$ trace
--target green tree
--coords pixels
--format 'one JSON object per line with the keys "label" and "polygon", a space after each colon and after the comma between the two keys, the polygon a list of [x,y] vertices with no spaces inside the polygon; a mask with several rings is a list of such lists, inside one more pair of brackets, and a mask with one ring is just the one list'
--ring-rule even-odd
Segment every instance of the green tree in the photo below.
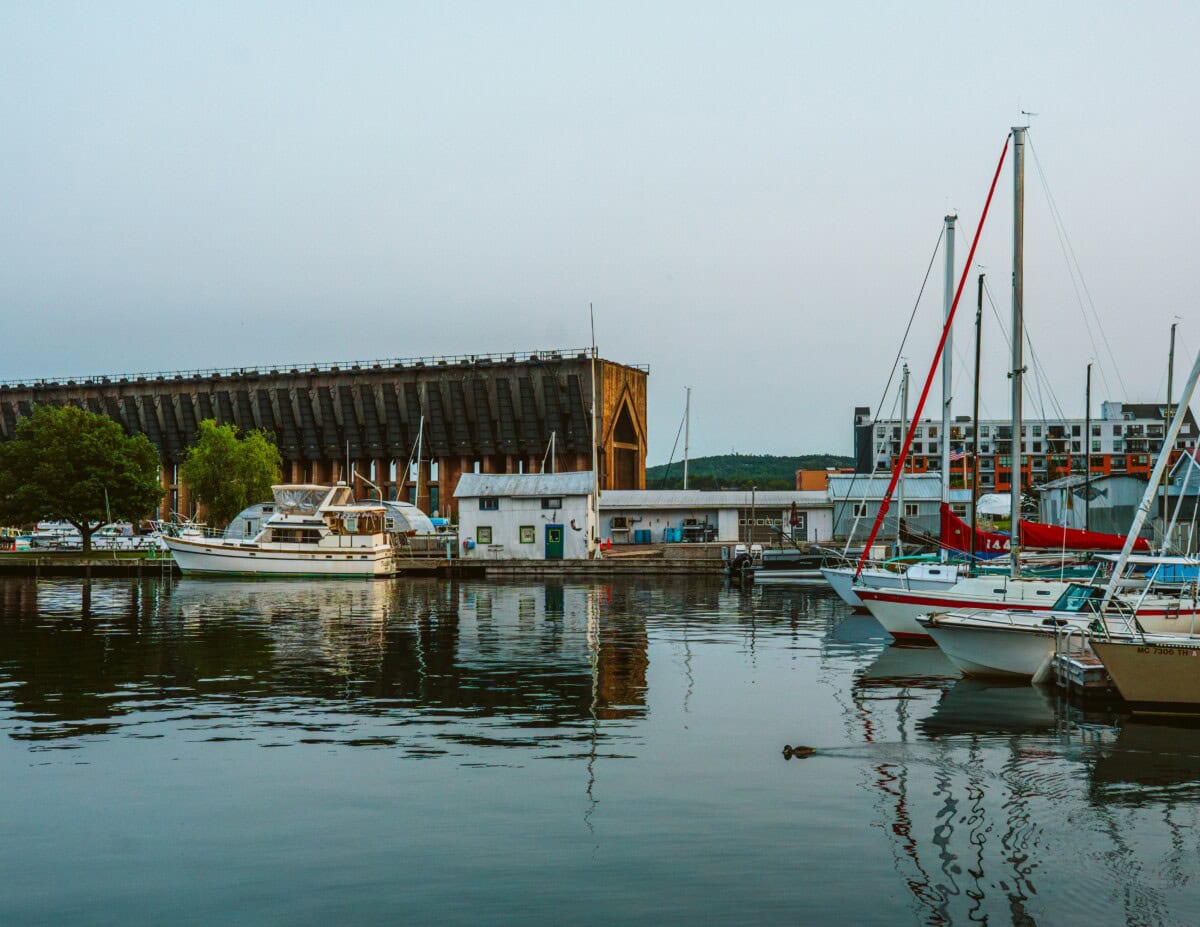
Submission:
{"label": "green tree", "polygon": [[189,449],[180,469],[181,478],[207,507],[210,520],[225,525],[247,506],[271,499],[271,485],[280,481],[282,460],[279,452],[269,434],[258,429],[242,434],[233,424],[219,425],[209,418],[200,423],[197,440]]}
{"label": "green tree", "polygon": [[145,435],[127,436],[117,421],[74,407],[36,406],[30,416],[20,420],[14,439],[0,446],[0,519],[20,524],[44,520],[66,520],[80,532],[84,553],[90,552],[92,534],[110,520],[137,520],[151,513],[161,498],[158,454]]}

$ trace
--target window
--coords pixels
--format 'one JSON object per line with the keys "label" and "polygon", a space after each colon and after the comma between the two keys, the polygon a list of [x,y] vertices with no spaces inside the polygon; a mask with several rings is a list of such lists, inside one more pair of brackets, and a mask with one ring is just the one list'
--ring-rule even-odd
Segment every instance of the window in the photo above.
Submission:
{"label": "window", "polygon": [[1091,432],[1093,437],[1099,437],[1101,434],[1101,429],[1099,425],[1092,425],[1091,427],[1092,431]]}
{"label": "window", "polygon": [[1101,450],[1101,440],[1092,440],[1091,445],[1091,453],[1099,453]]}
{"label": "window", "polygon": [[866,517],[868,514],[868,504],[865,502],[855,502],[853,505],[853,516],[857,518],[860,517]]}
{"label": "window", "polygon": [[1113,439],[1113,451],[1117,453],[1123,452],[1123,441],[1120,439]]}
{"label": "window", "polygon": [[519,541],[523,544],[530,544],[535,543],[535,526],[520,526],[519,531]]}
{"label": "window", "polygon": [[951,503],[951,510],[957,516],[965,518],[968,513],[968,507],[966,503]]}
{"label": "window", "polygon": [[436,483],[439,479],[439,465],[437,460],[430,460],[429,465],[429,480]]}
{"label": "window", "polygon": [[542,509],[562,509],[562,497],[542,497],[541,504]]}
{"label": "window", "polygon": [[1042,432],[1042,425],[1032,425],[1032,435],[1036,437],[1040,437]]}
{"label": "window", "polygon": [[876,427],[876,431],[875,433],[877,438],[884,438],[886,435],[886,431],[885,426],[880,425]]}
{"label": "window", "polygon": [[1072,453],[1081,453],[1081,441],[1072,441]]}
{"label": "window", "polygon": [[906,518],[919,517],[919,503],[907,502],[904,505],[904,514]]}
{"label": "window", "polygon": [[479,460],[475,460],[473,464],[473,472],[477,474],[481,472],[481,463]]}
{"label": "window", "polygon": [[1033,452],[1037,453],[1041,453],[1042,448],[1040,441],[1036,441],[1032,443],[1032,448]]}
{"label": "window", "polygon": [[1077,437],[1081,435],[1081,426],[1077,425],[1072,425],[1072,436]]}
{"label": "window", "polygon": [[1114,424],[1112,434],[1115,435],[1122,435],[1122,425],[1118,424]]}
{"label": "window", "polygon": [[981,425],[979,430],[981,437],[986,437],[990,436],[990,426],[986,425]]}
{"label": "window", "polygon": [[479,497],[479,509],[483,511],[497,511],[499,508],[499,501],[498,497]]}
{"label": "window", "polygon": [[476,532],[476,542],[481,545],[487,544],[491,545],[493,536],[491,526],[478,526]]}
{"label": "window", "polygon": [[928,436],[931,438],[936,438],[938,434],[938,428],[935,426],[930,426],[928,430]]}

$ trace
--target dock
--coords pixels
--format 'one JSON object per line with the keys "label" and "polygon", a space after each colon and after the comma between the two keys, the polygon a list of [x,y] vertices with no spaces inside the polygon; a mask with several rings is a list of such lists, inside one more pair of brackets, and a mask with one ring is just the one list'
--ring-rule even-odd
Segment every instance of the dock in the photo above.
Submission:
{"label": "dock", "polygon": [[[402,558],[394,575],[400,577],[449,578],[590,577],[664,575],[693,575],[720,576],[724,567],[718,548],[705,545],[626,545],[624,549],[605,551],[600,559],[541,560],[425,557]],[[0,552],[0,576],[156,579],[181,576],[173,557],[153,551],[95,551],[86,556],[77,551]]]}

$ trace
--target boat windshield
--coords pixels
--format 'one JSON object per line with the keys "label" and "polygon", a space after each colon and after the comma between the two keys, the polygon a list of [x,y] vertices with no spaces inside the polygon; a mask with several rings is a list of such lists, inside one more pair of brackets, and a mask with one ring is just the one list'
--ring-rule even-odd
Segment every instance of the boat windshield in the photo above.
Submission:
{"label": "boat windshield", "polygon": [[1097,586],[1072,583],[1068,587],[1052,607],[1053,611],[1077,613],[1082,612],[1098,613],[1104,590]]}
{"label": "boat windshield", "polygon": [[285,514],[314,514],[330,490],[323,488],[279,486],[273,488],[274,499],[279,511]]}

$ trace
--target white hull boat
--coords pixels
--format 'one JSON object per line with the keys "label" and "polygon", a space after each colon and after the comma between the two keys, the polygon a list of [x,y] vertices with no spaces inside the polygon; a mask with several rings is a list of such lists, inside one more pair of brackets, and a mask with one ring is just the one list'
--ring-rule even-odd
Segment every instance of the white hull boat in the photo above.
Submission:
{"label": "white hull boat", "polygon": [[[997,611],[955,612],[920,617],[918,622],[964,675],[1036,678],[1048,666],[1056,648],[1056,639],[1073,628],[1075,642],[1097,621],[1104,621],[1112,639],[1129,639],[1134,632],[1133,617],[1144,633],[1184,635],[1196,626],[1197,606],[1183,607],[1178,599],[1158,596],[1142,600],[1135,613],[1132,606],[1103,618],[1093,606],[1098,606],[1103,592],[1099,587],[1074,586],[1051,611]],[[1070,611],[1061,607],[1069,601],[1073,607]]]}
{"label": "white hull boat", "polygon": [[333,548],[324,550],[287,549],[282,545],[263,545],[255,546],[226,542],[218,539],[178,538],[164,537],[163,542],[171,552],[181,571],[187,574],[328,576],[372,577],[392,575],[396,572],[395,553],[390,544],[366,547]]}
{"label": "white hull boat", "polygon": [[875,567],[866,568],[856,577],[855,567],[823,568],[820,573],[843,601],[852,607],[863,608],[864,603],[857,593],[862,589],[940,590],[950,588],[960,580],[958,567],[954,565],[934,564],[912,564],[901,572]]}
{"label": "white hull boat", "polygon": [[355,504],[348,486],[288,485],[273,486],[274,513],[252,538],[227,537],[215,538],[187,535],[161,537],[184,574],[259,576],[318,576],[367,578],[392,575],[397,571],[397,552],[385,532],[386,509],[380,504]]}
{"label": "white hull boat", "polygon": [[890,635],[900,640],[930,641],[930,634],[916,619],[927,614],[976,608],[989,609],[1008,607],[1034,611],[1049,611],[1069,587],[1070,583],[1049,581],[1028,580],[1010,581],[1007,577],[993,577],[965,578],[951,587],[939,590],[859,589],[858,594],[865,607]]}

